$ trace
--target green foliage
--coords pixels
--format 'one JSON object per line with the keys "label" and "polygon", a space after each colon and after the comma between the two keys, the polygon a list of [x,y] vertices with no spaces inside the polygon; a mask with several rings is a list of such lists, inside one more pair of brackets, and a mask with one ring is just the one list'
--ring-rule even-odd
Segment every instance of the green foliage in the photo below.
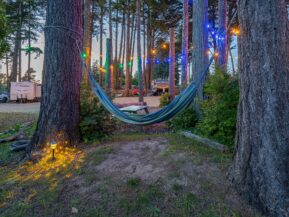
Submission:
{"label": "green foliage", "polygon": [[141,181],[141,179],[137,178],[132,178],[127,181],[127,185],[131,187],[136,187],[140,185]]}
{"label": "green foliage", "polygon": [[113,152],[113,148],[109,146],[105,146],[103,147],[99,147],[94,151],[90,153],[87,157],[90,161],[91,161],[96,165],[100,164],[103,160],[105,160],[107,155]]}
{"label": "green foliage", "polygon": [[169,121],[169,125],[171,129],[176,130],[192,130],[196,125],[198,121],[197,115],[194,109],[190,108],[188,108],[181,113],[179,114],[171,120]]}
{"label": "green foliage", "polygon": [[203,116],[202,120],[198,123],[196,127],[196,131],[205,136],[227,145],[232,148],[233,147],[236,128],[237,108],[239,97],[238,81],[236,79],[232,79],[229,74],[225,73],[218,69],[215,74],[209,76],[207,83],[205,86],[205,93],[209,98],[201,103],[201,108]]}
{"label": "green foliage", "polygon": [[[178,115],[168,122],[170,128],[176,131],[179,130],[192,130],[195,126],[196,125],[198,120],[196,112],[191,108],[190,108],[188,109],[187,109]],[[171,101],[169,93],[166,93],[162,95],[160,99],[160,106],[163,107],[167,106]]]}
{"label": "green foliage", "polygon": [[171,101],[169,93],[166,93],[162,95],[160,99],[160,107],[164,107],[168,105]]}
{"label": "green foliage", "polygon": [[83,142],[87,142],[100,139],[114,132],[116,127],[116,123],[112,116],[111,116],[99,102],[97,98],[93,95],[88,85],[82,85],[81,90],[80,117],[81,115],[80,129]]}

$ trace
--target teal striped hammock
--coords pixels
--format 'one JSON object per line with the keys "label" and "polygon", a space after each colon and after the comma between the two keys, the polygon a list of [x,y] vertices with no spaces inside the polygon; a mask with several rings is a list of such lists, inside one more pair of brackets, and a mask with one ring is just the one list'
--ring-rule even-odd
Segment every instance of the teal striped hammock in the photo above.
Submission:
{"label": "teal striped hammock", "polygon": [[112,114],[118,119],[123,122],[130,124],[139,125],[150,125],[167,121],[191,106],[197,94],[198,89],[202,84],[209,70],[211,63],[212,65],[213,58],[211,58],[208,65],[206,67],[199,75],[200,75],[198,79],[195,83],[192,83],[179,95],[169,104],[165,107],[153,113],[145,115],[129,114],[122,111],[115,105],[101,87],[96,81],[89,71],[85,65],[85,68],[88,75],[93,93],[97,96],[103,106]]}

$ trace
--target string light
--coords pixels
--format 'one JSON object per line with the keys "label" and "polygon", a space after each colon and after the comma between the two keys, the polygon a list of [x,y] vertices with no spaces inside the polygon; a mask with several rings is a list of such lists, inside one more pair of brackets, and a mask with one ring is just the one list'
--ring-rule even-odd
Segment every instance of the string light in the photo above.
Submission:
{"label": "string light", "polygon": [[156,50],[154,49],[152,49],[151,52],[154,56],[156,54]]}
{"label": "string light", "polygon": [[167,49],[168,47],[168,46],[165,42],[162,46],[163,49]]}
{"label": "string light", "polygon": [[84,51],[82,54],[82,58],[85,59],[87,58],[87,55]]}
{"label": "string light", "polygon": [[240,35],[240,30],[237,28],[232,28],[231,32],[237,36]]}

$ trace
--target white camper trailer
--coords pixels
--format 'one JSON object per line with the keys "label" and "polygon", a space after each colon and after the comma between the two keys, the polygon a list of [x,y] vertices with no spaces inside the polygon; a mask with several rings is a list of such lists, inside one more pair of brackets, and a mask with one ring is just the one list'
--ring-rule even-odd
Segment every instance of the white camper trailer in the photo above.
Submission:
{"label": "white camper trailer", "polygon": [[42,85],[31,82],[11,82],[10,95],[10,100],[13,101],[21,102],[34,101],[39,101],[39,100],[41,97],[41,86]]}

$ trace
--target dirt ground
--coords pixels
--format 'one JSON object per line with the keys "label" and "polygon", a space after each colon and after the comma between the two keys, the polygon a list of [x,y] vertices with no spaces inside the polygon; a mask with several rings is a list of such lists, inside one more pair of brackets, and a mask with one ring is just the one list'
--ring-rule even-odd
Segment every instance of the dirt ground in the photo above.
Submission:
{"label": "dirt ground", "polygon": [[27,103],[23,104],[15,103],[0,103],[0,113],[38,113],[40,109],[40,103]]}
{"label": "dirt ground", "polygon": [[[111,147],[113,151],[107,155],[106,159],[96,166],[93,162],[86,164],[86,169],[89,174],[90,185],[85,185],[87,182],[85,176],[78,176],[71,180],[70,186],[78,186],[69,189],[63,200],[67,200],[67,195],[71,198],[76,196],[87,199],[80,202],[77,208],[82,212],[82,206],[92,204],[104,205],[106,208],[100,211],[101,216],[165,216],[187,217],[196,216],[218,216],[222,217],[231,216],[247,216],[245,217],[257,216],[254,210],[239,197],[230,186],[226,179],[227,164],[220,163],[208,158],[207,154],[200,156],[197,152],[188,154],[182,151],[176,150],[172,151],[172,144],[169,138],[162,137],[150,138],[149,136],[145,139],[128,142],[105,144],[106,147]],[[146,192],[153,186],[158,194],[151,198],[150,211],[148,211],[139,204],[134,204],[138,199],[135,193]],[[130,207],[124,213],[120,214],[121,210],[118,204],[122,198],[124,193]],[[179,210],[175,202],[179,200],[183,197],[192,197],[192,202],[188,198],[180,202],[179,206],[189,206]],[[103,190],[108,198],[112,204],[103,204]],[[160,211],[155,212],[153,207]],[[134,188],[133,194],[130,188]],[[135,206],[140,210],[134,210]]]}
{"label": "dirt ground", "polygon": [[[12,103],[0,103],[0,113],[38,113],[40,109],[40,103],[28,103],[24,104]],[[120,104],[133,103],[137,103],[138,101],[138,97],[122,97],[120,98],[116,98],[115,97],[114,102]],[[160,99],[160,97],[145,97],[145,102],[147,102],[148,106],[151,107],[159,107]]]}
{"label": "dirt ground", "polygon": [[16,216],[27,217],[51,217],[150,217],[260,217],[260,215],[239,197],[226,180],[226,173],[231,161],[231,154],[218,152],[192,140],[180,136],[176,134],[122,134],[113,136],[108,140],[101,143],[86,145],[77,149],[65,149],[63,153],[56,151],[56,160],[51,162],[51,154],[50,150],[40,158],[35,155],[33,164],[29,164],[16,167],[7,165],[0,170],[0,217]]}

